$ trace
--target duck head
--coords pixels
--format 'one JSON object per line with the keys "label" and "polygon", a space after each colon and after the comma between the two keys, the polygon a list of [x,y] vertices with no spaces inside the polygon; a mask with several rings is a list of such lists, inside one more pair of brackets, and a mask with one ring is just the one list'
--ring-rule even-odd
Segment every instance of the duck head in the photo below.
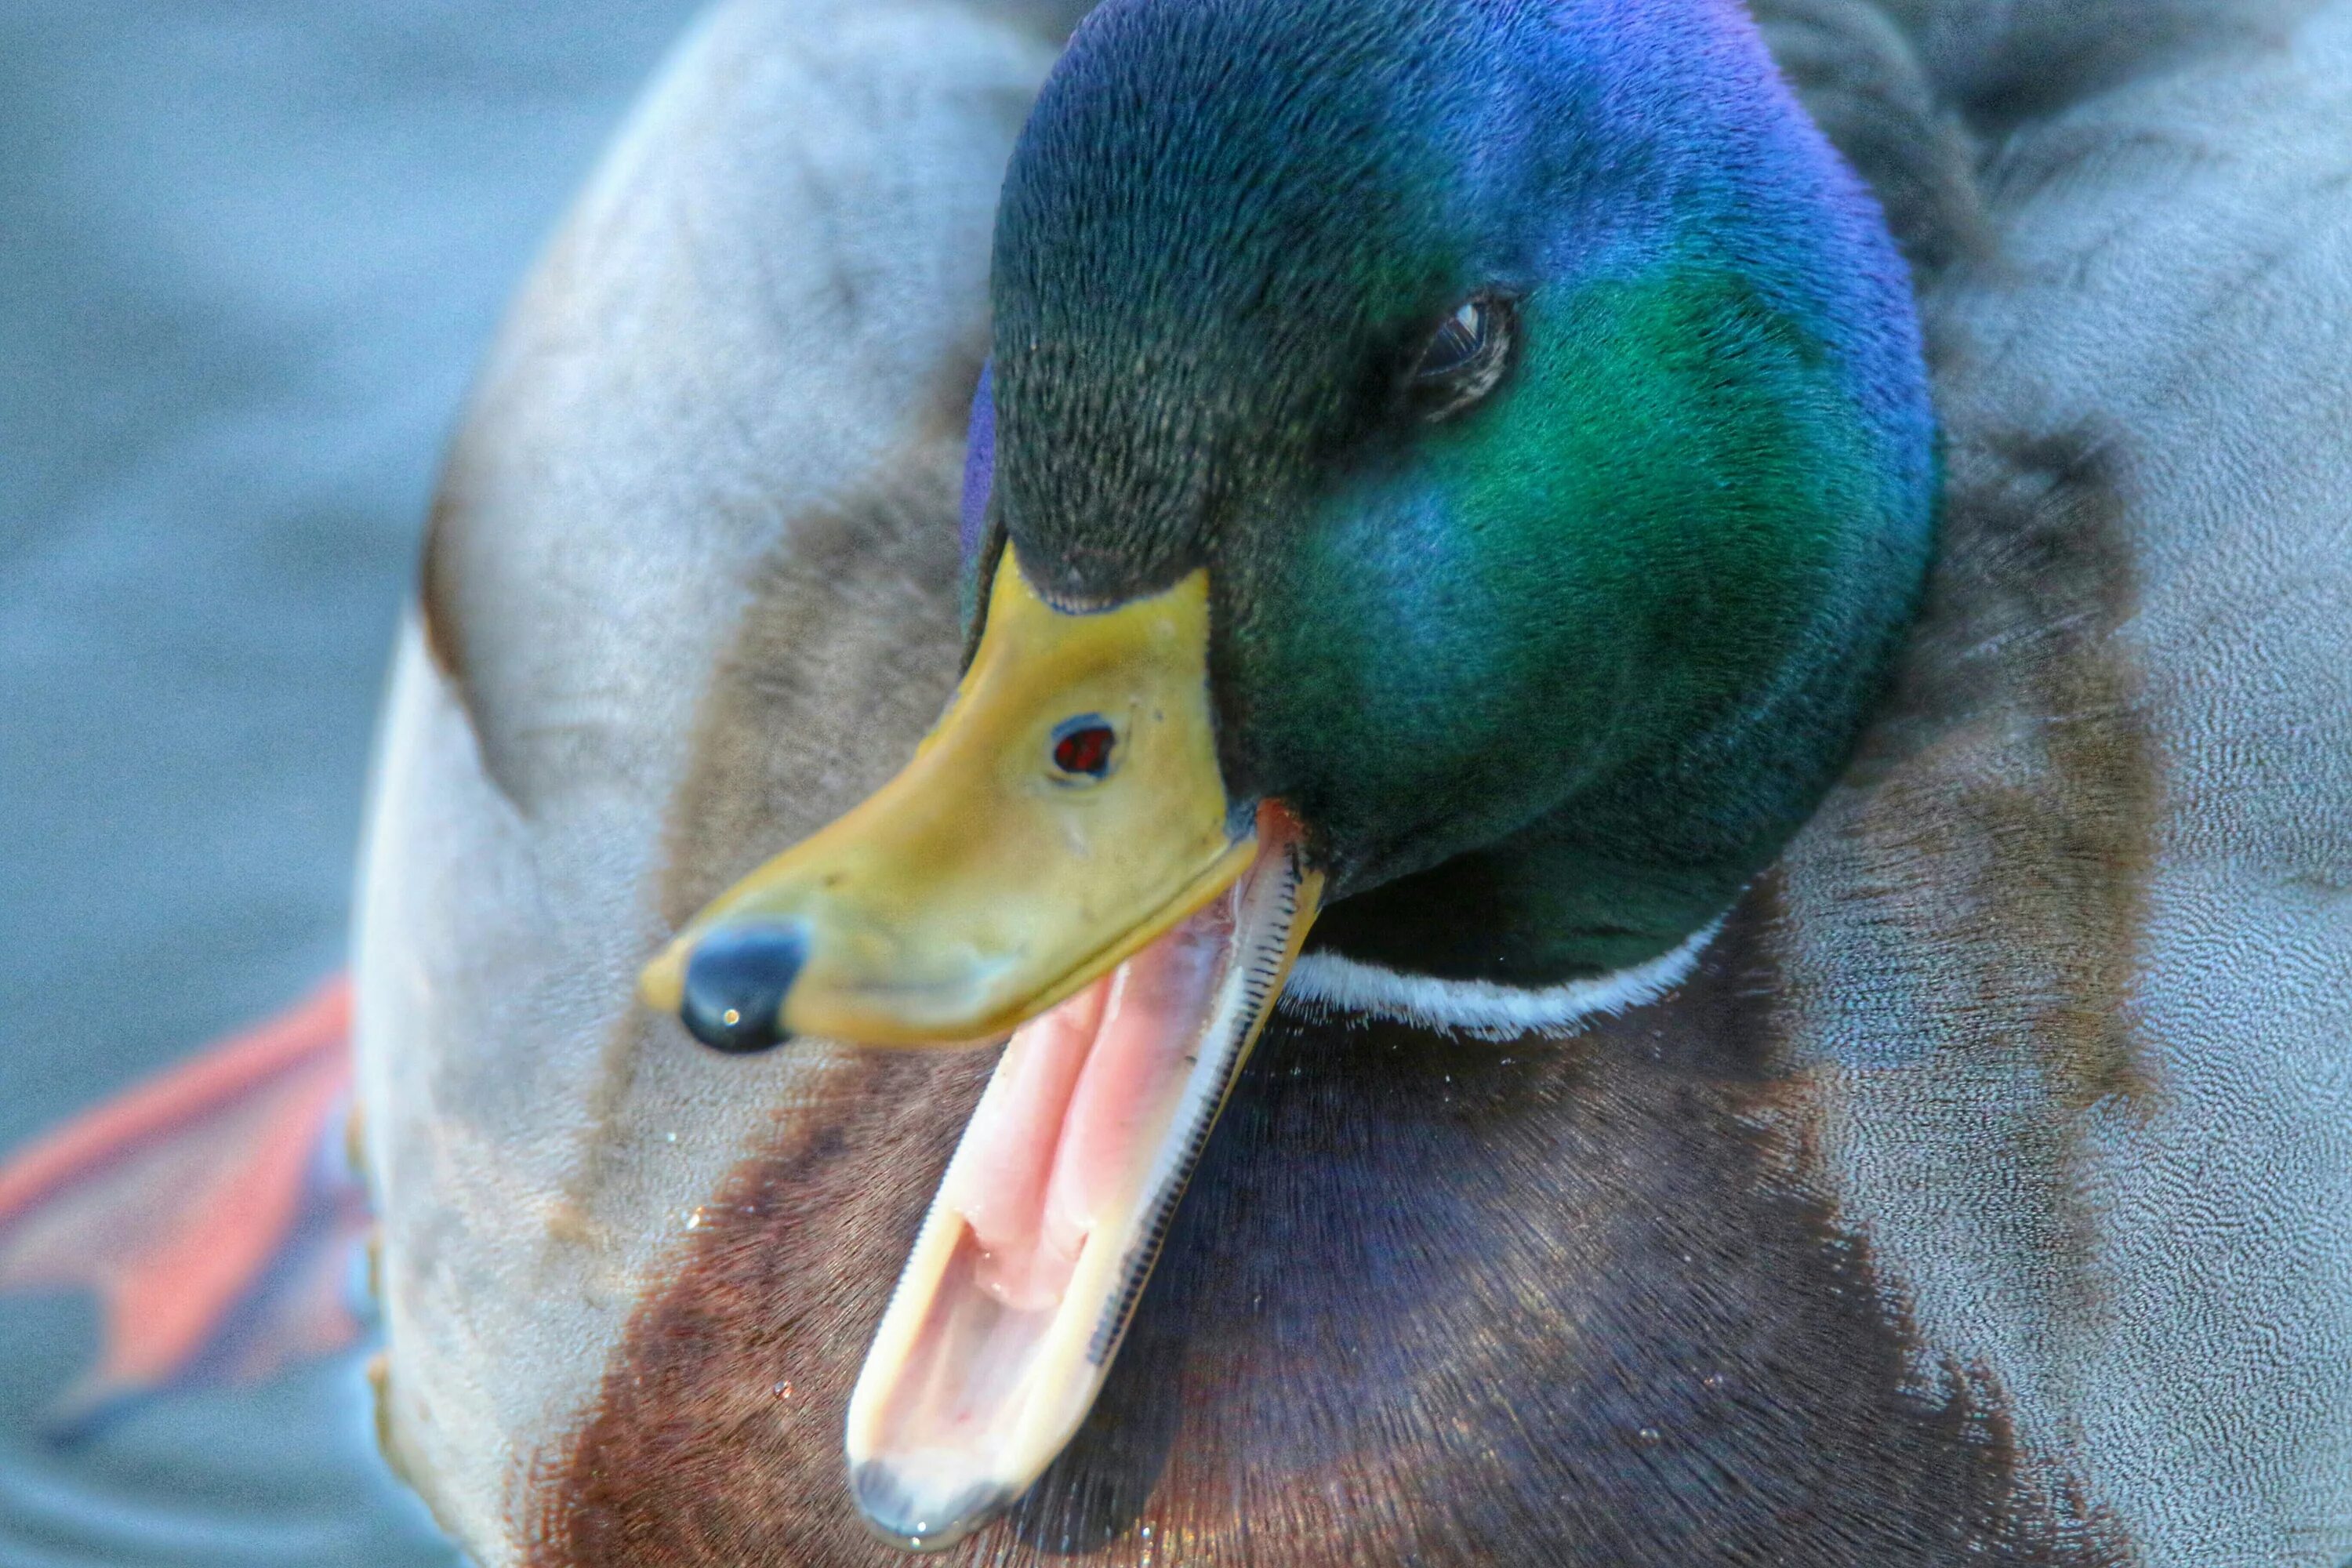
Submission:
{"label": "duck head", "polygon": [[695,919],[647,970],[643,994],[712,1046],[740,1051],[810,1034],[902,1047],[1015,1037],[962,1140],[865,1366],[846,1433],[854,1487],[871,1522],[910,1544],[946,1544],[1020,1493],[1076,1430],[1099,1386],[1188,1173],[1256,1032],[1301,958],[1323,993],[1444,1016],[1448,995],[1528,995],[1660,960],[1706,930],[1807,816],[1843,763],[1914,606],[1931,548],[1936,488],[1932,423],[1906,273],[1868,197],[1799,110],[1733,1],[1110,0],[1080,27],[1037,102],[1008,170],[995,233],[993,363],[976,408],[967,524],[968,667],[948,711],[902,775],[845,817],[766,865]]}

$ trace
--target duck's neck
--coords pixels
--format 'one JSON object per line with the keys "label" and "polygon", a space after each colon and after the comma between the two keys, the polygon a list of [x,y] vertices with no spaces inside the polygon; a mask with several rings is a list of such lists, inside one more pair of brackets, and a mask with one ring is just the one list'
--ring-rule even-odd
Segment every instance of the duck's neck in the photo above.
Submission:
{"label": "duck's neck", "polygon": [[[1332,905],[1317,927],[1309,952],[1350,963],[1406,978],[1550,994],[1566,1003],[1636,999],[1677,977],[1747,884],[1769,865],[1836,777],[1876,701],[1913,614],[1916,590],[1885,593],[1873,631],[1802,671],[1764,702],[1671,748],[1613,771],[1516,833]],[[1442,1022],[1442,1005],[1430,1005],[1423,1021]]]}
{"label": "duck's neck", "polygon": [[1551,988],[1632,971],[1675,951],[1729,908],[1745,879],[1720,864],[1667,868],[1626,865],[1601,848],[1559,835],[1546,822],[1499,844],[1336,905],[1320,921],[1310,950],[1404,975],[1530,990]]}

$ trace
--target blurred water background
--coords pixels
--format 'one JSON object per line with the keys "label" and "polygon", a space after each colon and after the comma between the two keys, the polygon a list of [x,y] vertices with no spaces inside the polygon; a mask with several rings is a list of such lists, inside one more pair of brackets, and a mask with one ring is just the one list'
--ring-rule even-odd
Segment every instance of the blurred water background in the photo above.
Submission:
{"label": "blurred water background", "polygon": [[[340,965],[373,713],[440,448],[506,298],[638,86],[687,21],[695,0],[0,0],[0,1150],[221,1033],[273,1010]],[[0,1566],[443,1565],[455,1556],[376,1466],[356,1357],[248,1391],[156,1400],[68,1448],[41,1436],[41,1416],[92,1355],[97,1325],[86,1300],[0,1300]]]}

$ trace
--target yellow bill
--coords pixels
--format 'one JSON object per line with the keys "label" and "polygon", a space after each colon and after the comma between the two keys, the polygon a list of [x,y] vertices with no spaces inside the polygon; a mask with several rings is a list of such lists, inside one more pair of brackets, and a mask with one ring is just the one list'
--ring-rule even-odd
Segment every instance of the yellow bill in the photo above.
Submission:
{"label": "yellow bill", "polygon": [[846,1437],[853,1488],[868,1521],[892,1540],[924,1548],[950,1545],[1020,1495],[1073,1436],[1096,1397],[1191,1170],[1313,921],[1322,880],[1304,866],[1297,826],[1281,805],[1232,803],[1223,788],[1210,700],[1208,574],[1199,571],[1162,593],[1091,614],[1057,610],[1032,590],[1010,549],[996,572],[982,641],[947,714],[906,771],[860,807],[752,875],[697,918],[645,972],[643,995],[721,1049],[757,1049],[802,1033],[894,1047],[972,1042],[1017,1029],[953,1157],[852,1395]]}

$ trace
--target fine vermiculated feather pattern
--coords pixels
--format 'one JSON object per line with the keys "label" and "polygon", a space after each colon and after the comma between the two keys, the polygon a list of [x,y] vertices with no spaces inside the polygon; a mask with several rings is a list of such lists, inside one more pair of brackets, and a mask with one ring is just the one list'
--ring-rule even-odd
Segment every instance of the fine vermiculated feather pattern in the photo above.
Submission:
{"label": "fine vermiculated feather pattern", "polygon": [[2301,21],[2325,7],[2330,0],[1877,0],[1881,9],[1906,30],[1930,79],[1948,103],[1990,134],[1999,135],[2103,94],[2186,70],[2237,68],[2286,45]]}
{"label": "fine vermiculated feather pattern", "polygon": [[[2021,1444],[2074,1465],[2150,1564],[2336,1566],[2352,1550],[2352,7],[2336,5],[2188,61],[2172,53],[2003,144],[1987,186],[2002,252],[1959,268],[1927,297],[1958,506],[1990,503],[2059,528],[2040,590],[2060,599],[2008,628],[1988,596],[1979,664],[2015,672],[1985,695],[2011,733],[1954,731],[1960,750],[1910,774],[1933,799],[1834,801],[1789,862],[1794,1034],[1820,1057],[1820,1148],[1846,1219],[1865,1234],[1934,1351],[1988,1369],[2013,1396]],[[2170,9],[2220,26],[2221,7]]]}

